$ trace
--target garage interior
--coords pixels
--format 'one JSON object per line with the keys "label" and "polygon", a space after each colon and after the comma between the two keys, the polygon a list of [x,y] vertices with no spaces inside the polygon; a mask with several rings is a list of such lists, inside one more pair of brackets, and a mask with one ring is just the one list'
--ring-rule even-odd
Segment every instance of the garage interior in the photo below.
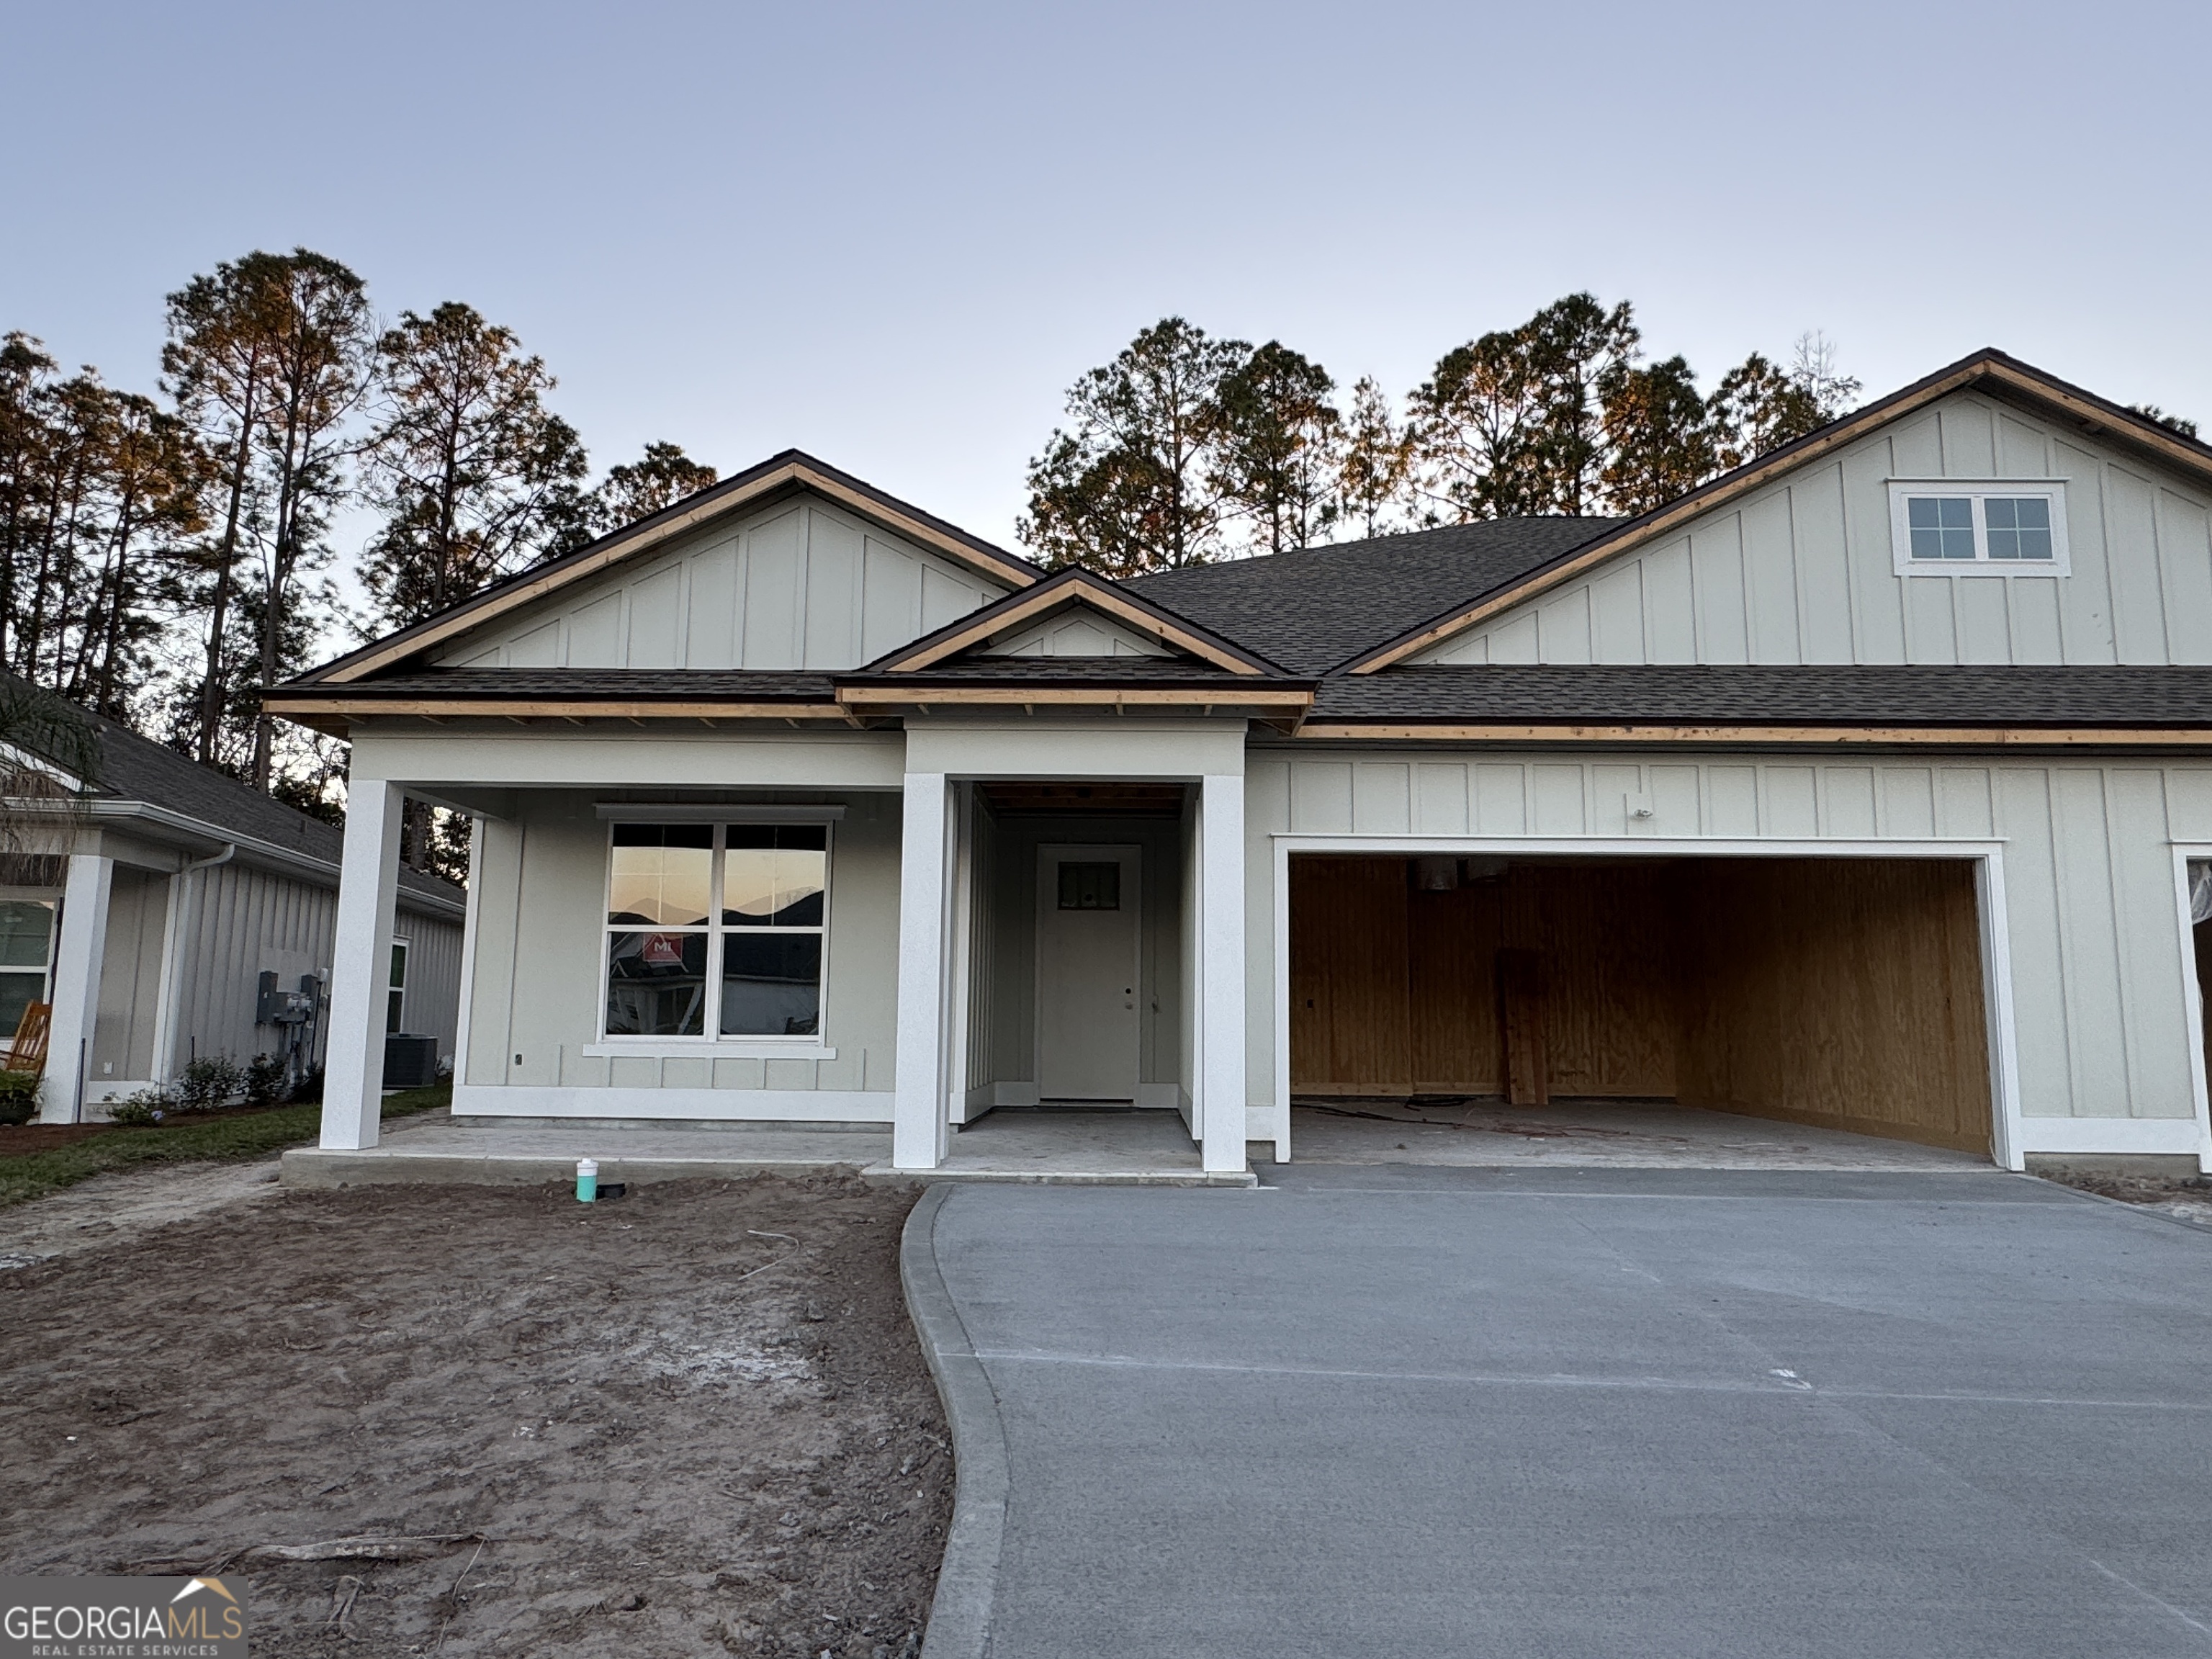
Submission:
{"label": "garage interior", "polygon": [[1498,1102],[1540,1123],[1582,1103],[1695,1108],[1984,1155],[1991,1152],[1991,1090],[1974,865],[1963,860],[1751,858],[1473,858],[1299,854],[1290,860],[1290,1040],[1293,1104],[1390,1111],[1450,1102]]}

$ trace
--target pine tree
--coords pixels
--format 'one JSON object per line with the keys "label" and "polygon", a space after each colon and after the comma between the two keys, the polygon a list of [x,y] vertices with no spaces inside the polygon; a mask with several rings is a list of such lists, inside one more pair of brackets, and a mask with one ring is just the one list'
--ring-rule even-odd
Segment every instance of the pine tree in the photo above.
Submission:
{"label": "pine tree", "polygon": [[368,552],[362,574],[386,626],[400,627],[439,611],[523,567],[579,543],[587,533],[581,482],[588,468],[585,449],[574,428],[544,407],[542,398],[556,384],[539,357],[523,355],[517,336],[459,302],[447,302],[425,316],[409,312],[380,340],[378,371],[383,406],[368,448],[369,477],[385,521]]}
{"label": "pine tree", "polygon": [[1601,384],[1634,361],[1640,337],[1627,302],[1607,309],[1586,292],[1555,301],[1516,328],[1486,334],[1442,357],[1429,379],[1412,394],[1414,472],[1432,520],[1444,521],[1547,514],[1582,514],[1596,504],[1606,456]]}
{"label": "pine tree", "polygon": [[283,337],[287,274],[284,257],[257,251],[191,281],[167,298],[167,338],[162,355],[164,387],[219,461],[222,475],[221,528],[204,557],[204,665],[198,695],[197,753],[202,763],[215,763],[222,735],[235,573],[258,503],[253,495],[255,447]]}
{"label": "pine tree", "polygon": [[[285,649],[301,575],[330,562],[325,538],[331,515],[347,493],[345,469],[352,447],[346,428],[368,387],[373,334],[364,285],[354,273],[335,261],[300,248],[283,262],[276,357],[257,434],[270,510],[270,535],[264,549],[258,658],[261,686],[275,684],[295,655]],[[270,787],[274,721],[256,709],[251,776],[256,788]]]}
{"label": "pine tree", "polygon": [[1303,547],[1324,538],[1341,511],[1336,495],[1343,418],[1330,399],[1335,385],[1322,366],[1272,340],[1222,377],[1218,391],[1218,432],[1209,478],[1228,512],[1246,520],[1251,552],[1271,554]]}
{"label": "pine tree", "polygon": [[1054,431],[1044,453],[1029,463],[1029,510],[1018,522],[1018,535],[1053,568],[1078,564],[1115,577],[1203,562],[1220,554],[1226,504],[1212,477],[1211,465],[1222,429],[1221,384],[1252,355],[1245,342],[1215,340],[1180,317],[1170,317],[1139,333],[1109,364],[1085,373],[1066,395],[1071,428]]}
{"label": "pine tree", "polygon": [[1355,383],[1339,451],[1336,494],[1344,519],[1356,526],[1359,537],[1370,538],[1405,527],[1400,519],[1410,519],[1418,509],[1411,491],[1412,437],[1394,418],[1386,392],[1374,378],[1365,375]]}
{"label": "pine tree", "polygon": [[1605,456],[1601,472],[1604,503],[1613,514],[1639,516],[1687,493],[1716,471],[1716,433],[1712,418],[1686,360],[1680,356],[1645,367],[1617,366],[1601,386]]}
{"label": "pine tree", "polygon": [[616,465],[587,498],[587,518],[592,534],[603,535],[647,518],[717,483],[718,474],[714,467],[691,461],[678,445],[670,442],[648,442],[641,461]]}

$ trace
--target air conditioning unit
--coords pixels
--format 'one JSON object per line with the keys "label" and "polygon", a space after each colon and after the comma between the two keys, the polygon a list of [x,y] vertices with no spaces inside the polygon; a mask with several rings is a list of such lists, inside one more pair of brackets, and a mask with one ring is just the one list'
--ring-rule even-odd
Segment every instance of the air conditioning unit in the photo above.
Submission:
{"label": "air conditioning unit", "polygon": [[428,1086],[437,1081],[438,1040],[434,1036],[391,1033],[385,1038],[384,1087],[393,1089],[408,1089]]}

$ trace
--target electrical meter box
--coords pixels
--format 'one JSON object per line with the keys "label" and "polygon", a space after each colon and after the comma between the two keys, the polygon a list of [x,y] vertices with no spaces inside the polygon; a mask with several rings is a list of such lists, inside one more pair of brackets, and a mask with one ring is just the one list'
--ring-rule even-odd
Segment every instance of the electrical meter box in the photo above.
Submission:
{"label": "electrical meter box", "polygon": [[298,990],[280,989],[278,974],[272,970],[264,970],[259,975],[256,1022],[264,1025],[301,1025],[313,1020],[317,1000],[315,975],[302,975]]}

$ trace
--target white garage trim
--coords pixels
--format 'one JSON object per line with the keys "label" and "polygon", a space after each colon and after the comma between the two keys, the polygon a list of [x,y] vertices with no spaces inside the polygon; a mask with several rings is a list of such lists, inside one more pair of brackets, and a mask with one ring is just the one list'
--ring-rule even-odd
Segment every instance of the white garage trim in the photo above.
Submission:
{"label": "white garage trim", "polygon": [[[1976,863],[1976,893],[1982,939],[1985,1012],[1990,1028],[1993,1162],[2008,1170],[2022,1170],[2026,1151],[2045,1149],[2023,1145],[2009,943],[2003,902],[2002,842],[1988,840],[1874,840],[1625,836],[1430,836],[1278,833],[1273,835],[1274,1036],[1275,1087],[1268,1125],[1247,1127],[1251,1139],[1273,1139],[1278,1162],[1291,1158],[1290,981],[1288,859],[1293,853],[1385,855],[1523,856],[1899,859],[1970,860]],[[2036,1122],[2106,1123],[2113,1120],[2040,1120]],[[2199,1054],[2199,1102],[2204,1097]]]}
{"label": "white garage trim", "polygon": [[2188,865],[2192,860],[2212,860],[2212,842],[2176,842],[2172,846],[2185,1006],[2194,1018],[2188,1046],[2194,1109],[2194,1151],[2202,1172],[2212,1173],[2212,1091],[2209,1091],[2205,1047],[2206,1028],[2203,1020],[2204,998],[2211,989],[2199,981],[2190,915]]}
{"label": "white garage trim", "polygon": [[2027,1116],[2022,1121],[2024,1151],[2038,1154],[2152,1154],[2197,1157],[2200,1150],[2200,1124],[2191,1118],[2146,1119],[2104,1116],[2067,1117]]}

